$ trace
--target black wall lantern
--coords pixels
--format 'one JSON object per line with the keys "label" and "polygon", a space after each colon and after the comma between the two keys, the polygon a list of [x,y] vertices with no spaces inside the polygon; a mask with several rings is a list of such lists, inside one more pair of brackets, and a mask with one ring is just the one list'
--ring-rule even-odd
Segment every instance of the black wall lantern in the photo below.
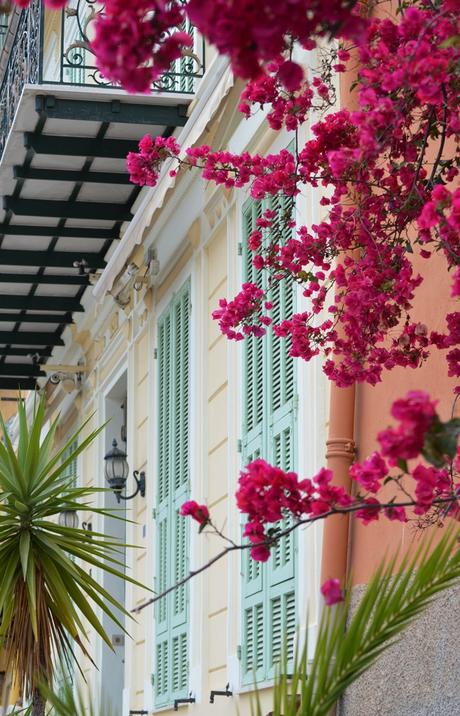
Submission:
{"label": "black wall lantern", "polygon": [[116,438],[112,443],[112,449],[104,456],[105,464],[105,477],[109,485],[113,491],[118,503],[122,500],[129,500],[135,497],[139,492],[142,497],[145,497],[145,472],[133,471],[133,476],[137,486],[135,492],[128,496],[123,496],[121,493],[125,488],[129,472],[129,468],[127,460],[127,454],[118,448]]}
{"label": "black wall lantern", "polygon": [[76,510],[65,510],[60,512],[58,517],[58,521],[59,525],[68,528],[74,529],[78,528],[79,522],[78,516]]}

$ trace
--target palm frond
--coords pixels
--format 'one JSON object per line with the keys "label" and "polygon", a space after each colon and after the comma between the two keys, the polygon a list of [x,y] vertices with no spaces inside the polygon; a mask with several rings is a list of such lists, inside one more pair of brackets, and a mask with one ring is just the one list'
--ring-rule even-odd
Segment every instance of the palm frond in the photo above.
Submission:
{"label": "palm frond", "polygon": [[107,699],[103,699],[100,705],[97,704],[96,700],[88,688],[85,693],[81,688],[75,690],[69,681],[64,681],[60,688],[58,693],[50,689],[46,684],[42,684],[40,688],[48,703],[51,707],[51,713],[54,716],[113,716],[113,711]]}
{"label": "palm frond", "polygon": [[[57,517],[62,511],[83,509],[103,515],[113,514],[91,505],[100,488],[77,488],[66,474],[66,468],[96,437],[104,426],[91,432],[75,449],[71,449],[75,440],[87,426],[87,420],[58,451],[54,449],[57,420],[45,431],[45,403],[43,398],[35,404],[30,422],[23,401],[18,402],[19,444],[14,448],[1,415],[0,426],[3,432],[3,440],[0,444],[0,590],[0,644],[5,650],[9,666],[30,695],[35,692],[39,680],[52,684],[55,657],[61,659],[66,655],[69,637],[86,653],[84,624],[86,619],[107,644],[112,645],[96,613],[100,609],[122,629],[126,628],[117,615],[131,618],[130,614],[97,582],[84,569],[85,564],[140,586],[137,582],[125,574],[123,554],[127,545],[105,534],[64,527],[58,524]],[[75,558],[81,560],[82,565],[76,563]]]}
{"label": "palm frond", "polygon": [[[288,677],[285,663],[280,665],[273,693],[272,716],[326,716],[348,687],[376,661],[380,655],[397,641],[401,634],[439,594],[460,582],[460,566],[459,531],[449,528],[435,547],[432,540],[424,539],[413,557],[404,557],[396,570],[396,557],[382,562],[366,588],[358,605],[350,618],[350,596],[346,598],[345,603],[324,611],[320,623],[313,657],[310,663],[307,657],[308,644],[296,651],[292,673]],[[260,697],[256,690],[255,704],[252,709],[253,716],[260,714]]]}

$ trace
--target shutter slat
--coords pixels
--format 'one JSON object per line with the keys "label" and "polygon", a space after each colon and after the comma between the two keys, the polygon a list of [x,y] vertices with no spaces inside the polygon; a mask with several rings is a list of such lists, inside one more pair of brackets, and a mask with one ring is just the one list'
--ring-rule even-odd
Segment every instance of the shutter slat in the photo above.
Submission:
{"label": "shutter slat", "polygon": [[[249,432],[258,427],[263,419],[263,339],[251,335],[245,339],[243,348],[245,369],[244,374],[246,400],[244,404],[244,418],[245,432]],[[247,244],[250,234],[256,227],[256,221],[262,214],[262,202],[250,202],[243,214],[243,282],[250,282],[262,287],[263,276],[261,271],[257,271],[252,263],[253,255]]]}

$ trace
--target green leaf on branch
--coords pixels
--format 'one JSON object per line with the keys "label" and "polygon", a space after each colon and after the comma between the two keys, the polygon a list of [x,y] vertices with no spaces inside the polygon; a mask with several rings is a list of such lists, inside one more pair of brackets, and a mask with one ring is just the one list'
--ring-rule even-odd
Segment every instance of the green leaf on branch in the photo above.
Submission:
{"label": "green leaf on branch", "polygon": [[442,48],[456,47],[460,45],[460,34],[456,34],[458,35],[453,35],[448,38],[447,38],[442,42],[440,43],[439,47]]}
{"label": "green leaf on branch", "polygon": [[409,471],[407,461],[401,458],[400,457],[397,461],[397,465],[402,472],[404,473],[408,473]]}
{"label": "green leaf on branch", "polygon": [[446,456],[453,460],[456,454],[457,450],[458,439],[460,434],[460,419],[454,418],[444,423],[436,419],[426,434],[422,452],[423,457],[431,464],[437,468],[441,468],[445,466],[445,458]]}

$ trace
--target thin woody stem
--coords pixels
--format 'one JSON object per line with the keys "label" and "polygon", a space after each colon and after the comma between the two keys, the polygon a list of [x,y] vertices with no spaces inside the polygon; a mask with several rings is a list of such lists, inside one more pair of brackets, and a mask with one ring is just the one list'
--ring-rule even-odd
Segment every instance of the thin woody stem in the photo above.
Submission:
{"label": "thin woody stem", "polygon": [[[415,499],[410,501],[400,502],[380,503],[374,506],[364,503],[354,504],[347,507],[333,508],[327,512],[295,522],[291,526],[280,532],[275,536],[263,542],[258,543],[257,546],[265,546],[270,547],[282,538],[288,535],[300,526],[309,525],[318,521],[334,515],[349,514],[363,509],[371,511],[389,508],[408,507],[412,507],[416,505]],[[194,570],[192,570],[183,578],[176,583],[137,607],[130,610],[134,613],[138,613],[150,605],[155,603],[188,582],[194,577],[203,572],[219,561],[228,554],[232,552],[245,550],[253,547],[253,543],[239,544],[234,543],[218,553],[206,563]],[[440,504],[453,503],[458,501],[458,497],[456,494],[449,497],[434,499],[432,504]]]}

